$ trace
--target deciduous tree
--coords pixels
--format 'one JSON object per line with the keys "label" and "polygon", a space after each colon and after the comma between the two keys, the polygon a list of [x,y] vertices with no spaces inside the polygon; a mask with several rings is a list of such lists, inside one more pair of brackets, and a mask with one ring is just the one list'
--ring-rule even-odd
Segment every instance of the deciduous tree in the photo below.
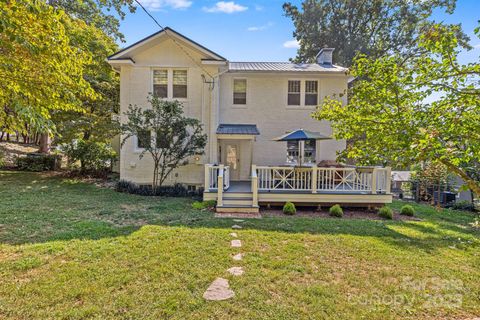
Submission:
{"label": "deciduous tree", "polygon": [[449,171],[459,175],[476,194],[480,196],[480,182],[478,177],[480,157],[480,62],[461,64],[457,58],[460,51],[457,26],[447,26],[438,24],[432,26],[420,36],[416,47],[411,53],[406,52],[376,59],[361,56],[356,59],[352,69],[352,75],[358,78],[350,92],[351,98],[345,107],[334,97],[325,99],[313,115],[318,120],[331,120],[335,138],[351,140],[346,150],[342,151],[339,157],[355,159],[360,164],[378,164],[407,167],[420,161],[439,162],[446,166]]}
{"label": "deciduous tree", "polygon": [[190,118],[184,116],[182,103],[175,101],[169,101],[161,100],[156,97],[149,97],[151,108],[143,108],[136,106],[130,106],[128,110],[125,114],[126,120],[121,126],[124,135],[121,143],[122,147],[128,139],[135,136],[141,141],[143,149],[139,156],[143,157],[146,153],[150,154],[153,160],[153,178],[152,187],[155,188],[162,185],[170,173],[179,166],[187,163],[188,157],[198,154],[203,154],[207,139],[206,135],[202,133],[202,125],[198,119]]}

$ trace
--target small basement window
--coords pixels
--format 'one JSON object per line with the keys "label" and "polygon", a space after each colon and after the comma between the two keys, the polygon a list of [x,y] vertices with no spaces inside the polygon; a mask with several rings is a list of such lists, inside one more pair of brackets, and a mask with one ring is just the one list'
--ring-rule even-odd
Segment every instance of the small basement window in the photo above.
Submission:
{"label": "small basement window", "polygon": [[233,104],[238,105],[244,105],[246,104],[246,100],[247,80],[245,79],[234,79],[233,101]]}

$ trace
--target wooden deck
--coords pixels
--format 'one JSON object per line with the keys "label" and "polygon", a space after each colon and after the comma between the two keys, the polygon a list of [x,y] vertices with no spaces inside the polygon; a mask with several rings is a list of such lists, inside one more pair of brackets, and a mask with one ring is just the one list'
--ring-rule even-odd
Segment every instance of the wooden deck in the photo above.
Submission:
{"label": "wooden deck", "polygon": [[207,165],[205,172],[205,185],[204,200],[217,200],[217,212],[258,212],[259,205],[270,204],[283,204],[289,200],[297,205],[326,205],[340,204],[346,206],[358,206],[367,207],[378,206],[392,202],[392,196],[390,192],[390,168],[320,168],[262,167],[252,166],[251,181],[229,181],[229,167]]}

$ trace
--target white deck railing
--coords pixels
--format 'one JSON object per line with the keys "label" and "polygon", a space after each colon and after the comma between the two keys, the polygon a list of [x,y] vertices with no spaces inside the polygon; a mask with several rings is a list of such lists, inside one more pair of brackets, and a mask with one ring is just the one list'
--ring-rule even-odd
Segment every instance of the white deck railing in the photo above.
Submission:
{"label": "white deck railing", "polygon": [[309,168],[287,167],[279,167],[257,166],[256,168],[258,179],[258,190],[263,191],[311,191],[312,193],[323,192],[338,192],[353,193],[357,192],[366,193],[390,193],[390,168],[333,168],[313,167]]}
{"label": "white deck railing", "polygon": [[221,168],[223,168],[223,189],[225,190],[229,188],[230,184],[230,168],[227,166],[219,165],[205,164],[205,190],[218,189],[218,178],[220,174]]}

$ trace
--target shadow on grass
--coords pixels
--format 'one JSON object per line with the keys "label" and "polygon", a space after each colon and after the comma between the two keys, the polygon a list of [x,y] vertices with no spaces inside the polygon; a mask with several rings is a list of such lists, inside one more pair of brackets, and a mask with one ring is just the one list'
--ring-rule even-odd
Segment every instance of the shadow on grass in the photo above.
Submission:
{"label": "shadow on grass", "polygon": [[[144,225],[153,225],[195,228],[218,228],[231,229],[232,225],[239,223],[227,218],[215,218],[212,212],[191,209],[192,199],[178,198],[147,197],[118,193],[113,190],[101,188],[74,180],[33,173],[0,172],[0,189],[3,199],[0,203],[0,243],[11,244],[38,243],[59,240],[86,239],[98,239],[130,235]],[[423,213],[418,214],[425,221],[397,221],[306,217],[267,217],[260,219],[243,219],[242,228],[268,232],[305,233],[317,235],[331,235],[365,237],[372,237],[406,250],[417,248],[427,251],[431,251],[458,243],[458,239],[479,246],[479,233],[464,225],[464,221],[473,221],[473,215],[469,218],[466,213],[461,213],[456,223],[452,222],[456,216],[448,214],[448,221],[442,220],[442,214]]]}

